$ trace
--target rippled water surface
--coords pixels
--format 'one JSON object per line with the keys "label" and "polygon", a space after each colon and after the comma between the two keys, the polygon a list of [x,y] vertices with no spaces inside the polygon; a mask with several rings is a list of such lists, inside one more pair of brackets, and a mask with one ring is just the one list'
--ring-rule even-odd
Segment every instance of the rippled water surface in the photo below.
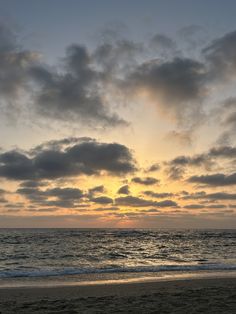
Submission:
{"label": "rippled water surface", "polygon": [[16,277],[47,276],[53,276],[71,274],[98,273],[127,272],[152,272],[172,271],[220,270],[236,270],[236,230],[146,230],[142,229],[130,230],[122,230],[108,229],[104,230],[84,229],[7,229],[1,229],[0,234],[0,278]]}

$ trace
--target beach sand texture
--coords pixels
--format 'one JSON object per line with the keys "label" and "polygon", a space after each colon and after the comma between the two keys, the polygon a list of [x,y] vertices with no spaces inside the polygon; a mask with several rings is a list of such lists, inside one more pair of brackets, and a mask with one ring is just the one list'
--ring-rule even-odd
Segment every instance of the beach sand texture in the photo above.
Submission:
{"label": "beach sand texture", "polygon": [[46,288],[16,288],[0,289],[0,314],[29,314],[34,313],[47,314],[51,313],[63,314],[90,313],[166,313],[181,314],[185,313],[236,314],[236,278],[220,278],[218,279],[205,279],[183,280],[163,282],[151,282],[81,286],[77,286]]}

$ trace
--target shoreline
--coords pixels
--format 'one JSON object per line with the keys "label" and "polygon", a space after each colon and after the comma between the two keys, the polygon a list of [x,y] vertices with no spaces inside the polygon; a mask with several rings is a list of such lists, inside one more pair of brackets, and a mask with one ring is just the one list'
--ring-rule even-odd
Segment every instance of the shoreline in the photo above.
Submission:
{"label": "shoreline", "polygon": [[236,292],[236,278],[224,277],[220,278],[201,278],[164,281],[114,283],[105,284],[45,287],[4,288],[0,289],[0,303],[1,313],[7,314],[16,313],[69,313],[73,314],[78,313],[180,313],[189,313],[192,308],[191,313],[235,313],[236,307],[235,290]]}
{"label": "shoreline", "polygon": [[190,280],[207,279],[219,279],[236,278],[236,270],[215,271],[179,272],[172,271],[155,273],[156,272],[136,273],[128,273],[98,274],[86,274],[74,275],[60,276],[38,277],[30,277],[8,278],[0,278],[0,292],[2,289],[35,288],[33,289],[49,287],[47,288],[84,286],[105,285],[110,285],[139,283],[158,282],[166,282]]}

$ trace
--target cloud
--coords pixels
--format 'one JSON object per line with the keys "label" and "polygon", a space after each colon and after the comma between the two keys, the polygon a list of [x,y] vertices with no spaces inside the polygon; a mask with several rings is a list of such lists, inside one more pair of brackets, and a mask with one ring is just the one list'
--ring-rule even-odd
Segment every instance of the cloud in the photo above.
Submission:
{"label": "cloud", "polygon": [[150,172],[154,172],[159,171],[161,167],[160,166],[158,163],[155,163],[153,164],[144,171],[148,173]]}
{"label": "cloud", "polygon": [[206,208],[213,209],[219,209],[226,208],[226,205],[222,204],[212,204],[214,205],[210,205],[206,206]]}
{"label": "cloud", "polygon": [[184,206],[185,209],[201,209],[206,207],[204,205],[196,204],[192,204]]}
{"label": "cloud", "polygon": [[192,199],[207,199],[215,201],[216,200],[236,200],[236,194],[232,193],[223,192],[211,193],[207,193],[204,191],[199,191],[201,192],[197,192],[186,195],[180,198],[185,200]]}
{"label": "cloud", "polygon": [[236,173],[230,174],[232,175],[227,175],[220,173],[215,173],[217,174],[207,175],[195,176],[191,176],[187,181],[191,183],[199,183],[207,185],[216,186],[226,186],[235,185],[236,183]]}
{"label": "cloud", "polygon": [[122,186],[121,186],[117,192],[119,194],[126,194],[126,195],[130,194],[129,186],[128,185],[124,185]]}
{"label": "cloud", "polygon": [[221,37],[215,40],[203,50],[203,54],[204,54],[206,59],[210,66],[211,76],[213,80],[223,81],[226,79],[230,79],[235,76],[236,72],[236,31],[228,33]]}
{"label": "cloud", "polygon": [[206,170],[212,170],[213,167],[217,165],[217,160],[223,161],[223,159],[234,160],[236,157],[236,147],[227,145],[229,146],[218,146],[210,148],[207,152],[201,154],[197,154],[192,156],[179,156],[165,163],[167,167],[165,171],[171,179],[176,180],[181,179],[185,173],[187,168],[194,168],[201,167]]}
{"label": "cloud", "polygon": [[70,208],[76,207],[76,204],[80,202],[84,195],[82,190],[81,190],[77,188],[57,188],[47,189],[43,191],[36,188],[19,188],[16,192],[21,195],[25,196],[27,199],[36,204],[42,206],[52,206]]}
{"label": "cloud", "polygon": [[[159,50],[159,58],[154,59],[142,53],[148,50],[144,43],[135,42],[124,38],[110,36],[114,31],[109,31],[109,40],[105,40],[92,50],[80,44],[73,44],[67,47],[65,54],[59,65],[51,66],[42,62],[37,53],[23,49],[19,38],[15,32],[2,23],[0,27],[0,81],[1,105],[4,110],[16,115],[20,109],[34,111],[44,119],[79,122],[91,127],[127,125],[127,122],[114,112],[116,94],[123,95],[122,100],[127,103],[134,95],[145,94],[151,102],[156,104],[158,108],[168,116],[176,120],[185,133],[177,132],[169,135],[182,141],[190,141],[191,134],[188,134],[204,115],[203,103],[216,79],[223,81],[227,78],[235,77],[236,63],[235,58],[236,52],[236,31],[229,33],[214,41],[203,50],[201,56],[198,60],[182,57],[176,47],[176,43],[170,38],[162,34],[156,34],[151,40],[151,45]],[[193,34],[203,33],[199,26],[193,25],[180,30],[181,36],[186,38],[193,43]],[[236,120],[233,114],[229,123]],[[30,99],[30,103],[26,104],[25,98]]]}
{"label": "cloud", "polygon": [[119,207],[115,206],[111,206],[107,207],[100,207],[93,209],[96,211],[118,211],[119,209]]}
{"label": "cloud", "polygon": [[160,202],[156,202],[137,197],[131,196],[126,196],[124,197],[120,197],[115,199],[115,203],[118,205],[124,206],[141,207],[153,206],[154,207],[173,207],[177,206],[177,203],[173,201],[169,200],[165,200]]}
{"label": "cloud", "polygon": [[226,205],[220,204],[207,205],[199,204],[190,204],[183,207],[186,209],[206,209],[204,208],[213,209],[219,209],[226,208]]}
{"label": "cloud", "polygon": [[224,130],[217,141],[221,144],[224,143],[229,143],[233,141],[234,141],[236,133],[236,98],[234,97],[230,97],[226,99],[221,103],[219,108],[215,112],[216,120],[221,122],[221,126],[225,129]]}
{"label": "cloud", "polygon": [[127,123],[114,113],[110,113],[110,108],[106,103],[103,93],[105,86],[101,87],[103,82],[99,72],[93,68],[91,56],[85,47],[78,45],[72,45],[67,48],[64,60],[64,65],[63,72],[54,71],[45,66],[39,65],[31,68],[31,76],[34,80],[36,85],[37,99],[35,103],[37,112],[45,117],[50,117],[54,119],[76,121],[86,119],[86,124],[98,123],[105,125],[124,125]]}
{"label": "cloud", "polygon": [[21,92],[27,89],[28,85],[28,73],[29,69],[34,63],[38,58],[38,54],[27,50],[23,50],[17,40],[14,30],[9,27],[5,24],[1,22],[0,25],[0,86],[1,100],[0,104],[6,111],[11,106],[13,101],[17,102],[18,98],[21,94]]}
{"label": "cloud", "polygon": [[26,154],[15,151],[11,151],[0,154],[0,177],[12,180],[24,180],[47,179],[52,179],[77,176],[83,174],[90,175],[95,174],[99,175],[104,171],[109,174],[116,175],[131,173],[135,171],[136,169],[135,161],[129,149],[123,145],[115,143],[108,144],[95,141],[84,142],[68,147],[64,150],[58,149],[42,150],[37,152],[34,156],[30,157]]}
{"label": "cloud", "polygon": [[182,179],[184,174],[185,174],[185,167],[181,166],[169,165],[166,170],[166,174],[167,173],[169,178],[172,180],[177,180]]}
{"label": "cloud", "polygon": [[98,185],[100,186],[96,186],[94,187],[89,189],[88,192],[89,197],[93,197],[94,194],[100,193],[104,193],[105,191],[105,187],[102,185]]}
{"label": "cloud", "polygon": [[223,192],[220,192],[216,193],[207,194],[203,197],[206,198],[216,200],[236,200],[236,194],[234,194]]}
{"label": "cloud", "polygon": [[[79,121],[90,127],[99,126],[126,126],[129,124],[113,112],[112,104],[108,102],[106,96],[106,76],[105,69],[101,71],[94,58],[85,46],[74,44],[67,47],[64,58],[62,58],[59,66],[50,66],[42,61],[40,54],[33,51],[25,50],[21,43],[22,41],[15,30],[10,28],[5,23],[0,23],[0,84],[1,102],[0,100],[1,111],[8,117],[14,117],[19,119],[19,113],[24,113],[26,112],[35,113],[43,119],[75,122]],[[124,41],[119,43],[118,56],[127,51],[132,50],[132,44]]]}
{"label": "cloud", "polygon": [[30,181],[25,181],[20,184],[20,187],[25,188],[35,188],[39,187],[44,186],[47,184],[41,181],[37,181],[31,180],[33,181],[28,180]]}
{"label": "cloud", "polygon": [[33,178],[34,176],[34,172],[35,172],[32,160],[25,155],[16,151],[11,151],[0,154],[0,177],[3,177],[8,179],[21,180],[28,180]]}
{"label": "cloud", "polygon": [[170,193],[164,193],[166,192],[162,193],[158,193],[151,191],[144,191],[143,194],[149,196],[150,196],[154,198],[161,198],[172,197],[176,194]]}
{"label": "cloud", "polygon": [[159,180],[155,178],[151,177],[143,177],[145,178],[137,177],[133,177],[131,181],[135,183],[141,184],[144,185],[153,185],[159,183]]}
{"label": "cloud", "polygon": [[196,155],[192,157],[184,156],[179,156],[173,159],[170,163],[172,165],[179,166],[183,166],[188,165],[197,166],[201,165],[206,162],[207,162],[207,157],[206,159],[205,155]]}
{"label": "cloud", "polygon": [[209,157],[222,158],[232,158],[232,159],[236,158],[236,147],[230,146],[218,146],[220,147],[215,147],[211,148],[208,154]]}
{"label": "cloud", "polygon": [[95,141],[95,139],[88,137],[69,137],[65,138],[62,139],[46,141],[30,150],[30,154],[34,155],[42,151],[43,150],[56,150],[63,149],[67,147],[71,146],[74,144],[78,144],[84,142],[91,142]]}
{"label": "cloud", "polygon": [[105,196],[101,196],[99,197],[91,198],[90,200],[95,203],[100,204],[111,204],[113,203],[113,199],[109,197]]}
{"label": "cloud", "polygon": [[143,50],[143,44],[134,42],[126,39],[118,39],[114,41],[114,39],[111,41],[106,41],[99,45],[95,50],[92,56],[95,61],[99,66],[103,68],[103,71],[105,78],[111,78],[115,74],[119,73],[123,75],[132,65],[136,64],[136,58]]}
{"label": "cloud", "polygon": [[189,122],[191,117],[191,126],[193,118],[195,122],[201,113],[201,101],[206,95],[207,90],[206,85],[206,70],[205,65],[195,60],[183,58],[176,58],[170,61],[162,62],[159,60],[151,60],[140,65],[136,69],[128,78],[128,83],[131,89],[138,91],[143,91],[150,96],[152,100],[156,102],[159,108],[164,112],[181,123]]}

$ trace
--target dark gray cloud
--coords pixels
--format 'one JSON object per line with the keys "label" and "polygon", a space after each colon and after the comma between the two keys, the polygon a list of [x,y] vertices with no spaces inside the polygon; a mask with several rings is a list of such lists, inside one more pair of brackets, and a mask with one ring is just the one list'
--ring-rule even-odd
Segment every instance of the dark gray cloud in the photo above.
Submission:
{"label": "dark gray cloud", "polygon": [[108,42],[104,42],[98,46],[93,54],[93,58],[99,66],[103,68],[103,71],[105,78],[111,78],[113,74],[121,73],[123,75],[132,66],[136,63],[136,56],[143,52],[143,44],[134,42],[126,39],[119,39],[117,40],[113,40]]}
{"label": "dark gray cloud", "polygon": [[76,121],[86,119],[86,124],[99,123],[106,125],[113,125],[126,124],[125,121],[120,118],[115,114],[110,112],[110,107],[105,104],[105,99],[103,96],[104,86],[101,87],[102,82],[100,73],[96,71],[92,65],[92,60],[90,55],[85,47],[77,45],[73,45],[67,48],[66,55],[64,59],[64,72],[56,72],[49,68],[41,65],[36,66],[31,68],[31,75],[37,86],[37,95],[36,106],[37,110],[41,115],[55,119],[63,120],[67,119],[72,121]]}
{"label": "dark gray cloud", "polygon": [[191,176],[187,181],[191,183],[198,183],[206,185],[217,186],[226,186],[235,185],[236,183],[236,173],[230,174],[232,175],[227,175],[220,173],[215,173],[217,174],[207,175],[195,176]]}
{"label": "dark gray cloud", "polygon": [[32,180],[31,181],[29,180],[30,181],[25,181],[20,184],[20,187],[25,188],[35,188],[43,186],[46,186],[46,183],[45,182]]}
{"label": "dark gray cloud", "polygon": [[8,112],[9,110],[13,110],[17,109],[11,104],[17,101],[22,91],[28,89],[28,73],[29,69],[34,63],[38,57],[37,54],[29,51],[23,50],[18,42],[16,35],[14,30],[10,28],[5,24],[1,22],[0,25],[0,90],[1,98],[0,105],[2,109]]}
{"label": "dark gray cloud", "polygon": [[122,194],[129,195],[130,194],[129,185],[125,185],[121,186],[117,192],[118,194]]}
{"label": "dark gray cloud", "polygon": [[184,206],[185,209],[200,209],[205,208],[205,206],[200,204],[192,204]]}
{"label": "dark gray cloud", "polygon": [[144,191],[143,194],[149,196],[153,197],[154,198],[161,198],[172,197],[176,195],[172,193],[168,193],[162,192],[164,193],[158,193],[151,191]]}
{"label": "dark gray cloud", "polygon": [[212,79],[222,81],[228,78],[229,79],[235,77],[236,71],[236,31],[228,33],[221,37],[215,40],[208,46],[203,50],[203,54],[204,54],[211,68],[211,75]]}
{"label": "dark gray cloud", "polygon": [[156,164],[153,164],[144,171],[146,172],[149,173],[147,172],[152,172],[159,171],[161,167],[160,166],[158,163],[154,163]]}
{"label": "dark gray cloud", "polygon": [[210,205],[206,206],[206,208],[213,209],[220,209],[228,207],[227,206],[223,204],[212,204],[214,205]]}
{"label": "dark gray cloud", "polygon": [[101,196],[99,197],[91,198],[90,200],[95,203],[100,204],[111,204],[113,203],[113,199],[109,197],[105,196]]}
{"label": "dark gray cloud", "polygon": [[155,178],[151,177],[143,177],[145,178],[137,177],[133,177],[131,181],[135,183],[141,184],[144,185],[153,185],[159,183],[159,180]]}
{"label": "dark gray cloud", "polygon": [[34,178],[34,168],[32,160],[22,153],[20,153],[16,151],[11,151],[0,154],[0,177],[3,177],[8,179],[21,180],[28,180]]}
{"label": "dark gray cloud", "polygon": [[172,180],[177,180],[182,179],[184,174],[185,174],[185,167],[181,166],[169,165],[166,170],[166,174],[167,173],[169,178]]}
{"label": "dark gray cloud", "polygon": [[218,146],[220,147],[215,147],[211,148],[208,154],[209,157],[222,158],[236,158],[236,147],[230,146]]}
{"label": "dark gray cloud", "polygon": [[30,157],[26,153],[22,153],[15,151],[11,151],[0,154],[0,176],[8,179],[17,180],[50,179],[60,178],[85,174],[90,175],[95,174],[99,174],[104,171],[110,174],[117,175],[131,173],[136,170],[135,162],[129,149],[125,146],[120,144],[114,143],[109,144],[93,141],[85,142],[87,141],[68,147],[64,150],[55,149],[38,151],[34,156]]}
{"label": "dark gray cloud", "polygon": [[31,149],[30,153],[33,155],[38,153],[42,151],[43,150],[57,150],[61,149],[77,144],[84,142],[91,142],[95,141],[95,139],[88,137],[69,137],[65,138],[57,140],[51,140],[38,145],[32,149]]}
{"label": "dark gray cloud", "polygon": [[53,188],[44,190],[40,190],[36,188],[19,188],[16,192],[19,194],[24,196],[29,200],[34,203],[35,203],[40,206],[52,206],[70,208],[76,207],[76,204],[80,202],[84,195],[82,191],[83,190],[81,190],[77,188]]}
{"label": "dark gray cloud", "polygon": [[119,207],[115,206],[107,206],[105,207],[100,207],[93,209],[96,211],[113,211],[111,212],[115,211],[118,211],[119,209]]}
{"label": "dark gray cloud", "polygon": [[[11,29],[4,24],[0,22],[0,87],[1,101],[0,103],[2,111],[9,116],[19,118],[18,113],[31,110],[39,114],[44,118],[51,118],[52,120],[71,121],[85,123],[90,126],[108,126],[127,125],[127,123],[115,113],[114,113],[110,103],[107,103],[105,95],[106,91],[106,73],[99,70],[95,59],[84,46],[74,44],[67,47],[65,56],[58,65],[53,67],[43,63],[39,57],[39,53],[25,50],[20,43],[22,41],[15,30]],[[122,53],[132,51],[132,47],[131,43],[123,41],[118,47],[117,55],[122,55]],[[26,100],[23,96],[24,92],[27,99],[30,98],[30,103],[26,104]]]}
{"label": "dark gray cloud", "polygon": [[[218,78],[222,82],[227,78],[235,77],[236,69],[236,31],[229,33],[214,41],[202,51],[202,61],[180,57],[174,41],[163,34],[157,34],[151,39],[152,46],[165,53],[155,59],[142,54],[147,47],[142,43],[138,43],[116,36],[99,44],[93,51],[89,51],[85,46],[74,44],[67,47],[65,55],[61,60],[60,64],[53,67],[43,63],[39,58],[37,53],[23,49],[15,32],[4,25],[0,23],[0,83],[1,107],[16,114],[20,107],[26,107],[23,103],[19,105],[20,94],[22,90],[27,91],[27,98],[30,98],[30,107],[44,118],[50,118],[54,120],[80,122],[90,126],[103,126],[128,125],[125,121],[114,112],[114,90],[118,93],[129,99],[128,94],[138,90],[144,90],[158,105],[160,109],[172,117],[174,116],[182,127],[188,125],[186,133],[203,117],[202,103],[208,94],[209,86]],[[192,25],[181,30],[182,37],[193,39],[193,35],[203,31],[199,26]],[[227,121],[231,124],[235,122],[235,113]],[[168,55],[167,51],[171,51],[173,55]],[[140,59],[144,60],[140,64]]]}
{"label": "dark gray cloud", "polygon": [[182,167],[187,166],[199,166],[204,165],[207,167],[208,167],[210,162],[209,161],[208,156],[204,154],[201,154],[190,157],[188,156],[179,156],[170,161],[169,165],[170,164],[172,166],[178,166]]}
{"label": "dark gray cloud", "polygon": [[214,200],[236,200],[236,194],[229,193],[223,192],[220,192],[216,193],[206,194],[205,197],[206,198]]}
{"label": "dark gray cloud", "polygon": [[45,195],[52,197],[57,197],[60,199],[66,200],[70,200],[81,199],[82,198],[84,194],[83,194],[82,190],[81,190],[77,188],[52,188],[54,189],[49,189],[44,192]]}
{"label": "dark gray cloud", "polygon": [[141,207],[153,206],[154,207],[176,207],[177,205],[177,203],[173,201],[169,200],[165,200],[160,202],[157,202],[149,200],[144,199],[139,197],[130,196],[126,196],[124,197],[120,197],[115,199],[115,203],[118,205],[124,206]]}
{"label": "dark gray cloud", "polygon": [[135,89],[143,89],[149,92],[152,99],[156,101],[163,111],[173,116],[183,123],[185,120],[190,118],[196,120],[201,112],[201,101],[206,94],[206,70],[204,64],[194,60],[181,58],[176,58],[171,61],[161,63],[160,60],[152,60],[141,65],[129,76],[128,81],[131,87]]}
{"label": "dark gray cloud", "polygon": [[102,185],[98,185],[100,186],[96,186],[94,187],[89,189],[88,192],[89,197],[93,197],[94,194],[100,193],[104,193],[105,191],[105,187]]}
{"label": "dark gray cloud", "polygon": [[183,207],[186,209],[206,209],[204,208],[211,209],[219,209],[226,208],[226,205],[220,204],[207,205],[199,204],[190,204]]}
{"label": "dark gray cloud", "polygon": [[187,168],[192,168],[201,167],[207,171],[212,170],[213,167],[217,165],[217,160],[223,161],[223,159],[234,160],[236,157],[236,147],[227,145],[229,146],[217,146],[210,149],[206,153],[198,154],[191,156],[179,156],[165,163],[166,167],[167,165],[166,171],[170,179],[176,180],[181,179],[185,173]]}
{"label": "dark gray cloud", "polygon": [[194,199],[206,199],[215,201],[216,200],[236,200],[236,194],[232,193],[223,192],[211,193],[207,193],[204,191],[198,191],[200,192],[191,193],[183,196],[180,198],[185,200]]}
{"label": "dark gray cloud", "polygon": [[204,165],[207,169],[209,168],[211,164],[209,159],[203,154],[202,155],[198,155],[190,157],[188,156],[179,156],[170,161],[166,163],[167,165],[166,171],[170,179],[175,180],[181,179],[185,173],[187,167],[198,167]]}

